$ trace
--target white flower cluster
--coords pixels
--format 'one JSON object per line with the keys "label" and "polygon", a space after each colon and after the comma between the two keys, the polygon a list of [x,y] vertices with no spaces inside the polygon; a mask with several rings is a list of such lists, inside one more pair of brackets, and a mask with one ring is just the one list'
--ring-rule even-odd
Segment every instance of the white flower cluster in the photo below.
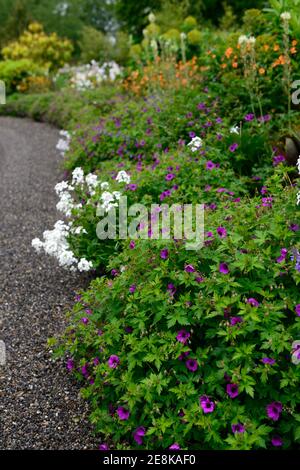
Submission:
{"label": "white flower cluster", "polygon": [[72,74],[70,82],[72,87],[81,90],[92,89],[96,87],[104,81],[114,81],[117,77],[121,75],[122,71],[120,67],[116,62],[112,61],[105,63],[101,66],[95,61],[90,62],[92,63],[70,69]]}
{"label": "white flower cluster", "polygon": [[291,14],[288,12],[283,12],[280,16],[280,18],[284,21],[290,21],[291,19]]}
{"label": "white flower cluster", "polygon": [[238,40],[238,44],[241,45],[250,45],[254,46],[256,42],[256,38],[253,36],[247,37],[249,36],[243,35],[241,35]]}
{"label": "white flower cluster", "polygon": [[83,258],[79,260],[75,258],[75,257],[69,246],[67,239],[70,229],[70,225],[66,225],[63,221],[60,220],[55,223],[53,230],[46,230],[43,234],[43,241],[37,238],[32,240],[32,247],[39,253],[44,250],[46,254],[56,258],[60,266],[69,269],[74,272],[78,269],[80,272],[89,271],[93,267],[92,263]]}
{"label": "white flower cluster", "polygon": [[238,134],[240,133],[240,129],[239,126],[235,125],[236,126],[232,126],[229,131],[231,135],[232,134]]}
{"label": "white flower cluster", "polygon": [[56,147],[60,152],[63,158],[65,155],[65,154],[69,149],[70,148],[71,136],[69,132],[64,130],[61,130],[60,133],[60,137]]}
{"label": "white flower cluster", "polygon": [[119,172],[116,178],[116,181],[120,183],[122,182],[126,182],[124,183],[129,184],[131,179],[129,174],[125,171],[123,170]]}
{"label": "white flower cluster", "polygon": [[[122,193],[118,191],[109,191],[109,183],[105,181],[101,182],[96,175],[91,173],[85,176],[82,168],[78,167],[73,170],[71,182],[63,181],[55,185],[55,191],[59,199],[56,208],[68,218],[71,218],[73,209],[79,209],[84,206],[76,201],[76,190],[85,190],[88,198],[95,195],[97,186],[101,189],[100,196],[100,203],[102,207],[107,212],[113,207],[117,206]],[[48,230],[43,233],[43,240],[36,238],[32,241],[33,248],[38,252],[44,251],[47,254],[56,258],[60,266],[70,269],[72,271],[90,271],[93,267],[93,263],[83,258],[77,259],[71,249],[68,242],[68,237],[70,234],[75,235],[87,234],[87,231],[81,226],[73,227],[72,219],[67,223],[60,220],[54,226],[54,230]],[[120,183],[130,183],[130,176],[123,170],[117,174],[116,181]],[[90,203],[89,199],[86,204]]]}
{"label": "white flower cluster", "polygon": [[194,137],[188,145],[193,153],[194,152],[195,152],[201,148],[203,144],[203,142],[201,138],[196,136],[197,137]]}

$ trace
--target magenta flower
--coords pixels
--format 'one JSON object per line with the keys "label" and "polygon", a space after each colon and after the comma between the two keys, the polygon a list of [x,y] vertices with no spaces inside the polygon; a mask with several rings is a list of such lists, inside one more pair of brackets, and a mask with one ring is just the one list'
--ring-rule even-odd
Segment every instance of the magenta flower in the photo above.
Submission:
{"label": "magenta flower", "polygon": [[219,266],[219,272],[223,274],[228,274],[229,272],[229,268],[227,264],[225,263],[221,263]]}
{"label": "magenta flower", "polygon": [[220,238],[226,238],[227,234],[227,232],[225,228],[220,226],[220,227],[217,228],[217,234],[218,234]]}
{"label": "magenta flower", "polygon": [[288,253],[288,250],[286,248],[282,248],[284,249],[281,249],[281,253],[279,257],[278,257],[276,261],[278,262],[276,263],[283,263],[281,262],[285,261],[286,257]]}
{"label": "magenta flower", "polygon": [[207,396],[201,396],[200,399],[200,405],[202,409],[205,414],[211,413],[214,411],[215,407],[215,406],[214,402],[210,400]]}
{"label": "magenta flower", "polygon": [[105,443],[99,445],[99,450],[104,451],[109,450],[109,448],[107,444]]}
{"label": "magenta flower", "polygon": [[291,225],[290,223],[289,230],[290,230],[294,232],[296,232],[300,230],[300,226],[298,224],[292,223]]}
{"label": "magenta flower", "polygon": [[135,247],[135,243],[132,239],[132,241],[130,241],[129,247],[130,249],[134,249]]}
{"label": "magenta flower", "polygon": [[165,178],[167,180],[165,181],[170,181],[174,179],[175,177],[176,176],[172,173],[168,173],[170,174],[167,174]]}
{"label": "magenta flower", "polygon": [[211,170],[215,168],[216,166],[216,164],[211,161],[207,161],[205,166],[207,170]]}
{"label": "magenta flower", "polygon": [[276,363],[275,359],[270,358],[266,357],[265,357],[261,359],[262,363],[266,364],[273,365]]}
{"label": "magenta flower", "polygon": [[120,364],[120,360],[118,356],[116,355],[111,355],[108,361],[108,365],[110,368],[114,368],[115,369]]}
{"label": "magenta flower", "polygon": [[273,198],[271,197],[265,197],[267,198],[262,198],[262,206],[265,207],[270,207],[268,208],[272,207]]}
{"label": "magenta flower", "polygon": [[66,367],[68,371],[72,371],[74,369],[75,365],[74,360],[69,358],[67,361],[66,366]]}
{"label": "magenta flower", "polygon": [[189,264],[190,265],[185,266],[185,271],[188,273],[192,273],[196,271],[196,270],[193,266]]}
{"label": "magenta flower", "polygon": [[134,293],[136,290],[136,286],[137,285],[133,284],[129,287],[129,292],[132,293]]}
{"label": "magenta flower", "polygon": [[193,371],[191,372],[195,372],[198,368],[198,364],[197,360],[193,359],[188,359],[185,364],[188,370]]}
{"label": "magenta flower", "polygon": [[89,323],[89,319],[87,317],[83,317],[81,320],[84,325],[87,325]]}
{"label": "magenta flower", "polygon": [[253,113],[250,113],[245,116],[245,120],[246,122],[250,122],[254,120],[255,116]]}
{"label": "magenta flower", "polygon": [[229,151],[233,153],[234,152],[236,151],[238,147],[239,147],[237,143],[233,143],[229,148]]}
{"label": "magenta flower", "polygon": [[274,436],[271,441],[271,442],[274,447],[281,447],[283,445],[283,441],[281,437],[279,436]]}
{"label": "magenta flower", "polygon": [[232,424],[231,429],[232,427],[232,432],[235,433],[244,433],[245,431],[245,426],[243,424],[239,423],[235,424]]}
{"label": "magenta flower", "polygon": [[243,322],[243,319],[241,317],[237,316],[236,317],[232,317],[230,320],[230,324],[233,326],[235,326],[235,325]]}
{"label": "magenta flower", "polygon": [[226,389],[227,393],[231,399],[235,398],[239,395],[238,386],[237,384],[227,384]]}
{"label": "magenta flower", "polygon": [[282,155],[278,155],[273,157],[273,166],[278,166],[279,164],[284,162],[285,161],[285,157]]}
{"label": "magenta flower", "polygon": [[177,289],[176,288],[174,285],[175,284],[169,283],[167,287],[167,289],[170,295],[173,296],[175,295]]}
{"label": "magenta flower", "polygon": [[143,443],[143,439],[141,439],[145,436],[146,432],[145,428],[143,427],[139,427],[134,431],[133,436],[133,437],[135,441],[138,445],[142,445]]}
{"label": "magenta flower", "polygon": [[165,260],[168,259],[169,253],[168,249],[163,249],[162,251],[161,249],[160,255],[161,259]]}
{"label": "magenta flower", "polygon": [[137,189],[137,185],[132,183],[128,185],[127,188],[131,191],[135,191]]}
{"label": "magenta flower", "polygon": [[128,419],[130,415],[130,411],[121,406],[117,408],[117,413],[120,420],[128,420]]}
{"label": "magenta flower", "polygon": [[260,305],[258,301],[254,298],[249,298],[248,300],[247,298],[247,303],[251,305],[253,307],[258,307]]}
{"label": "magenta flower", "polygon": [[268,417],[274,421],[278,421],[279,418],[282,411],[282,404],[279,402],[273,402],[269,404],[268,404],[266,408]]}
{"label": "magenta flower", "polygon": [[297,304],[295,308],[295,313],[296,311],[297,316],[300,316],[300,304]]}
{"label": "magenta flower", "polygon": [[180,450],[180,445],[177,443],[172,444],[169,448],[171,450]]}
{"label": "magenta flower", "polygon": [[182,342],[180,343],[186,344],[187,341],[190,336],[191,336],[190,333],[183,329],[179,331],[176,337],[177,341]]}

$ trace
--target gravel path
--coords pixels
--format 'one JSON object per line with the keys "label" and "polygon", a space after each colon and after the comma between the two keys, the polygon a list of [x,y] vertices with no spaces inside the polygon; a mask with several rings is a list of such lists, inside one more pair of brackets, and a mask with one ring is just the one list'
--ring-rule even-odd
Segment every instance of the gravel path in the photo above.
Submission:
{"label": "gravel path", "polygon": [[60,158],[55,150],[58,134],[57,130],[47,125],[19,119],[0,118],[0,277],[0,339],[6,344],[7,358],[6,366],[0,366],[0,449],[94,449],[97,444],[88,423],[88,412],[86,404],[79,398],[79,388],[66,373],[64,365],[60,361],[52,362],[46,348],[47,338],[63,330],[65,320],[64,311],[74,298],[74,293],[83,281],[76,275],[72,275],[59,268],[54,260],[35,254],[31,247],[31,239],[40,235],[47,228],[51,228],[58,217],[55,209],[56,197],[53,188],[61,176],[59,165]]}

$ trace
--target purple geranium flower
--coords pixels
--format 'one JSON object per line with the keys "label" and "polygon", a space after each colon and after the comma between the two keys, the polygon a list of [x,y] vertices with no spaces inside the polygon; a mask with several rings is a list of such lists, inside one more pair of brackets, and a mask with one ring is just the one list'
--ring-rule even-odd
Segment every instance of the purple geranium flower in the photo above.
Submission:
{"label": "purple geranium flower", "polygon": [[300,316],[300,304],[297,304],[295,308],[295,313],[296,311],[297,316]]}
{"label": "purple geranium flower", "polygon": [[283,445],[283,441],[281,437],[279,436],[274,436],[271,441],[271,442],[274,447],[281,447]]}
{"label": "purple geranium flower", "polygon": [[191,372],[195,372],[198,368],[198,364],[197,360],[193,359],[188,359],[185,364],[188,370],[193,371]]}
{"label": "purple geranium flower", "polygon": [[229,148],[229,151],[232,152],[232,153],[236,151],[238,147],[238,144],[237,143],[233,143]]}
{"label": "purple geranium flower", "polygon": [[273,157],[273,166],[278,166],[279,164],[284,162],[285,161],[285,157],[282,155],[278,155]]}
{"label": "purple geranium flower", "polygon": [[265,364],[274,365],[276,361],[274,361],[276,360],[271,358],[265,357],[260,360]]}
{"label": "purple geranium flower", "polygon": [[180,450],[180,445],[177,443],[172,444],[169,448],[171,450]]}
{"label": "purple geranium flower", "polygon": [[273,402],[269,404],[268,404],[266,408],[268,417],[274,421],[278,421],[279,418],[282,411],[282,406],[281,402]]}
{"label": "purple geranium flower", "polygon": [[292,223],[291,225],[290,223],[289,230],[290,230],[294,232],[296,232],[300,230],[300,226],[298,224]]}
{"label": "purple geranium flower", "polygon": [[184,344],[186,343],[188,339],[191,335],[190,333],[183,329],[179,331],[176,337],[177,341],[178,341]]}
{"label": "purple geranium flower", "polygon": [[286,257],[288,253],[288,249],[284,248],[282,250],[281,248],[281,253],[279,257],[278,257],[276,261],[278,262],[276,263],[283,263],[281,262],[285,261]]}
{"label": "purple geranium flower", "polygon": [[226,389],[227,393],[229,396],[229,397],[233,399],[233,398],[237,397],[239,393],[238,389],[238,385],[236,384],[227,384]]}
{"label": "purple geranium flower", "polygon": [[160,255],[161,259],[165,260],[168,259],[169,253],[168,249],[163,249],[162,251],[161,249]]}
{"label": "purple geranium flower", "polygon": [[133,437],[135,441],[138,445],[142,445],[143,443],[143,439],[142,439],[145,435],[146,431],[144,427],[141,426],[136,429],[133,434]]}
{"label": "purple geranium flower", "polygon": [[230,320],[230,324],[233,326],[235,326],[235,325],[243,322],[243,319],[241,317],[237,316],[236,317],[232,317]]}
{"label": "purple geranium flower", "polygon": [[215,168],[216,166],[216,164],[211,161],[207,161],[205,166],[207,170],[211,170]]}
{"label": "purple geranium flower", "polygon": [[175,175],[171,173],[170,173],[166,175],[165,179],[168,181],[170,181],[174,179],[175,177]]}
{"label": "purple geranium flower", "polygon": [[185,271],[188,273],[192,273],[196,271],[194,267],[193,266],[189,264],[190,265],[186,265],[185,267]]}
{"label": "purple geranium flower", "polygon": [[219,272],[223,274],[228,274],[229,272],[229,268],[227,264],[225,263],[221,263],[219,266]]}
{"label": "purple geranium flower", "polygon": [[135,243],[132,239],[132,241],[130,241],[129,247],[130,249],[134,249],[135,247]]}
{"label": "purple geranium flower", "polygon": [[116,367],[120,364],[120,360],[118,356],[116,355],[111,355],[108,361],[108,364],[110,368],[118,368]]}
{"label": "purple geranium flower", "polygon": [[135,191],[137,188],[137,184],[134,184],[132,183],[128,185],[127,188],[131,191]]}
{"label": "purple geranium flower", "polygon": [[74,369],[75,365],[74,360],[70,358],[67,360],[66,367],[68,371],[70,371]]}
{"label": "purple geranium flower", "polygon": [[84,325],[87,325],[89,323],[89,319],[87,317],[83,317],[81,320]]}
{"label": "purple geranium flower", "polygon": [[214,412],[215,406],[214,402],[210,400],[207,396],[201,396],[200,399],[200,405],[202,409],[205,414]]}
{"label": "purple geranium flower", "polygon": [[232,424],[231,429],[232,427],[232,432],[235,433],[244,433],[245,431],[245,426],[243,424],[239,423],[235,424]]}
{"label": "purple geranium flower", "polygon": [[129,292],[132,293],[134,293],[136,290],[136,286],[137,285],[133,284],[129,287]]}
{"label": "purple geranium flower", "polygon": [[258,307],[260,305],[258,301],[254,298],[249,298],[248,300],[247,298],[247,303],[251,305],[253,307]]}
{"label": "purple geranium flower", "polygon": [[109,450],[109,448],[107,444],[105,443],[99,445],[99,450],[104,451]]}
{"label": "purple geranium flower", "polygon": [[120,420],[128,420],[128,419],[130,415],[130,411],[121,406],[117,408],[117,413]]}
{"label": "purple geranium flower", "polygon": [[250,122],[253,121],[254,117],[255,119],[255,115],[252,113],[250,113],[245,116],[245,120],[246,122]]}
{"label": "purple geranium flower", "polygon": [[227,234],[227,230],[225,228],[220,226],[220,227],[217,228],[217,234],[218,234],[220,238],[226,238]]}

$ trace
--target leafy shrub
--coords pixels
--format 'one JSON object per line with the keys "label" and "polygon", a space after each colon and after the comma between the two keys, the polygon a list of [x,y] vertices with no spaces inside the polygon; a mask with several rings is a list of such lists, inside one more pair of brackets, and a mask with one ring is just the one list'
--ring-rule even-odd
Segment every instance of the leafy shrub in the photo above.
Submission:
{"label": "leafy shrub", "polygon": [[275,446],[294,447],[299,439],[299,348],[299,273],[291,257],[299,247],[299,228],[295,223],[295,190],[281,186],[281,171],[267,183],[267,196],[243,200],[238,205],[225,203],[219,210],[207,212],[206,226],[210,231],[206,236],[205,247],[198,252],[186,251],[181,242],[152,241],[138,240],[109,264],[113,274],[112,279],[103,278],[93,281],[91,288],[80,297],[71,315],[71,325],[64,338],[65,345],[59,350],[69,354],[67,366],[83,384],[83,395],[90,400],[93,411],[91,418],[106,445],[112,448],[131,448],[164,449],[176,443],[183,449],[255,449]]}
{"label": "leafy shrub", "polygon": [[2,54],[5,60],[11,60],[28,59],[39,65],[47,68],[50,70],[56,69],[62,66],[70,60],[73,48],[73,47],[70,41],[66,39],[59,39],[55,32],[48,36],[44,31],[42,25],[38,23],[31,23],[26,31],[22,34],[18,40],[9,44],[2,49]]}
{"label": "leafy shrub", "polygon": [[26,59],[20,60],[8,60],[0,62],[0,79],[4,81],[6,85],[6,89],[8,94],[10,94],[16,91],[26,91],[27,89],[26,82],[29,77],[34,77],[46,80],[45,74],[45,70],[30,60]]}

